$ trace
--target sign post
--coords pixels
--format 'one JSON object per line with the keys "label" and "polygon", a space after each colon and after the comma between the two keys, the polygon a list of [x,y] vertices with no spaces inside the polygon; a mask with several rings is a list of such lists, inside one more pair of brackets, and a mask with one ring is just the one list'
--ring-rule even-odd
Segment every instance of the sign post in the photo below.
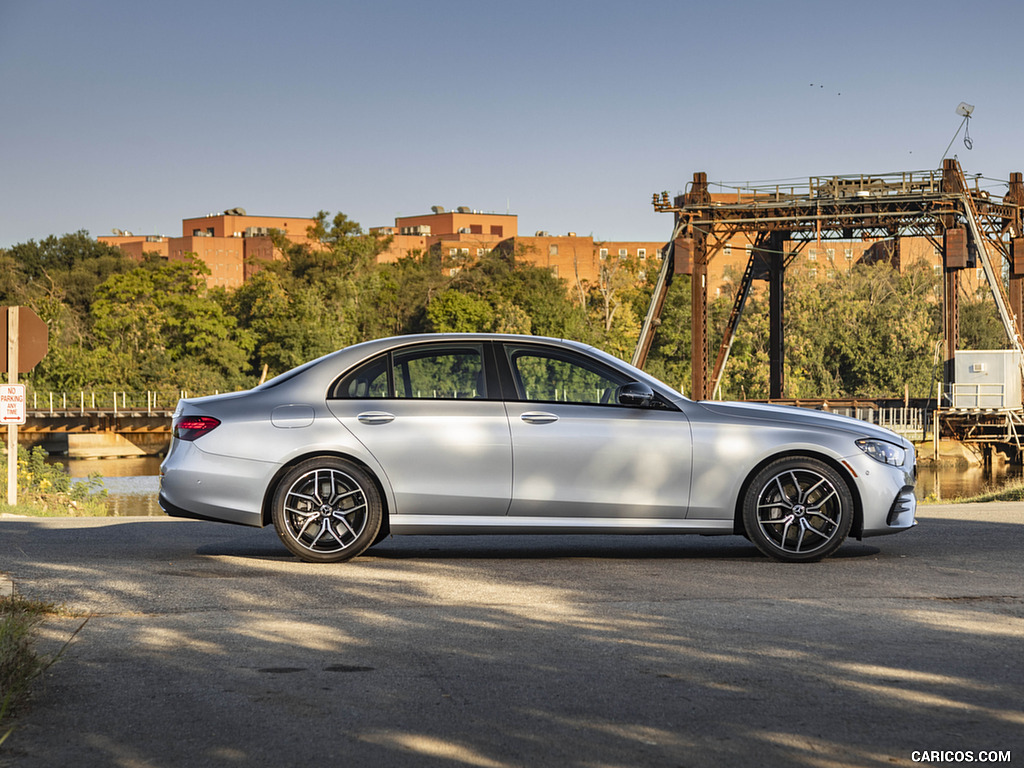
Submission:
{"label": "sign post", "polygon": [[18,384],[5,384],[0,386],[0,422],[6,425],[8,429],[8,504],[14,506],[17,502],[17,426],[26,423],[26,398],[24,385]]}
{"label": "sign post", "polygon": [[[17,307],[7,307],[7,351],[8,373],[8,387],[16,387],[19,350],[18,339],[20,314]],[[17,459],[18,455],[17,432],[17,423],[7,423],[7,461],[8,467],[7,500],[8,505],[13,506],[17,504]]]}
{"label": "sign post", "polygon": [[24,386],[17,384],[18,372],[29,372],[48,352],[48,330],[46,325],[30,308],[14,306],[0,309],[0,339],[4,344],[8,384],[0,388],[0,422],[7,425],[7,446],[8,468],[7,503],[12,506],[17,503],[17,426],[26,422],[26,399]]}

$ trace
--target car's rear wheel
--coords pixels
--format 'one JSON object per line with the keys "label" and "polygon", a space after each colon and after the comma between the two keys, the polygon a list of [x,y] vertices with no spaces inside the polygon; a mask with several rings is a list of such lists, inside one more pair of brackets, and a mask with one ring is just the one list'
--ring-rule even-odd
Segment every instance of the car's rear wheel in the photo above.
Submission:
{"label": "car's rear wheel", "polygon": [[761,552],[777,560],[789,562],[810,562],[819,560],[835,552],[848,535],[853,521],[853,497],[846,483],[837,471],[822,461],[809,457],[790,457],[775,461],[764,468],[753,478],[744,497],[743,520],[747,536]]}
{"label": "car's rear wheel", "polygon": [[339,562],[351,559],[364,551],[374,542],[381,527],[382,505],[380,493],[371,476],[354,463],[335,457],[319,457],[304,461],[287,472],[277,485],[272,506],[272,519],[278,535],[286,547],[301,559],[311,562]]}

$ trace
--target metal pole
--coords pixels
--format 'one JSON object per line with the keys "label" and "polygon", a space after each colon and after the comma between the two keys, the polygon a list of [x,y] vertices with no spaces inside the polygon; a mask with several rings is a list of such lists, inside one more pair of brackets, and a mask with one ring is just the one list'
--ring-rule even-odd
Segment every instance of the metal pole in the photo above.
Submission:
{"label": "metal pole", "polygon": [[784,328],[785,302],[785,266],[784,255],[781,251],[781,240],[774,232],[770,239],[769,270],[769,376],[769,398],[783,398],[785,390],[784,361],[785,357]]}
{"label": "metal pole", "polygon": [[[16,384],[18,364],[19,309],[16,305],[7,308],[8,315],[7,320],[8,336],[7,340],[8,384]],[[17,504],[17,460],[18,456],[17,429],[17,424],[9,424],[7,432],[8,479],[7,486],[7,504],[13,506]]]}

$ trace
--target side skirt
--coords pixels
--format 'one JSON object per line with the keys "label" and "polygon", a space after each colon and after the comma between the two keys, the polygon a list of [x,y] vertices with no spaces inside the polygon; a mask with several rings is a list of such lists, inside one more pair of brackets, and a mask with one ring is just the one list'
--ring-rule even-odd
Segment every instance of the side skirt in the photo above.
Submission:
{"label": "side skirt", "polygon": [[394,514],[390,516],[390,531],[395,535],[418,534],[460,534],[469,535],[494,534],[674,534],[730,535],[734,533],[732,520],[715,520],[626,518],[622,519],[565,517],[558,518],[485,516],[408,515]]}

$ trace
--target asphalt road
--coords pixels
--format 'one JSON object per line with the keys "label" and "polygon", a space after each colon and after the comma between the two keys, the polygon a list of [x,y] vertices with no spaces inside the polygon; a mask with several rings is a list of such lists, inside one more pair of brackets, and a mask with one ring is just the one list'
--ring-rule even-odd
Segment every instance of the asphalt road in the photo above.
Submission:
{"label": "asphalt road", "polygon": [[[55,601],[90,619],[52,670],[0,753],[4,768],[224,766],[408,766],[609,768],[613,766],[919,766],[923,752],[949,751],[928,764],[949,765],[958,753],[1024,761],[1024,572],[1024,503],[922,507],[919,527],[897,536],[847,543],[834,557],[816,565],[782,565],[764,559],[741,537],[507,537],[391,538],[348,565],[310,565],[289,557],[272,531],[168,519],[0,519],[0,567],[24,596]],[[54,652],[83,619],[48,620],[39,649]]]}

